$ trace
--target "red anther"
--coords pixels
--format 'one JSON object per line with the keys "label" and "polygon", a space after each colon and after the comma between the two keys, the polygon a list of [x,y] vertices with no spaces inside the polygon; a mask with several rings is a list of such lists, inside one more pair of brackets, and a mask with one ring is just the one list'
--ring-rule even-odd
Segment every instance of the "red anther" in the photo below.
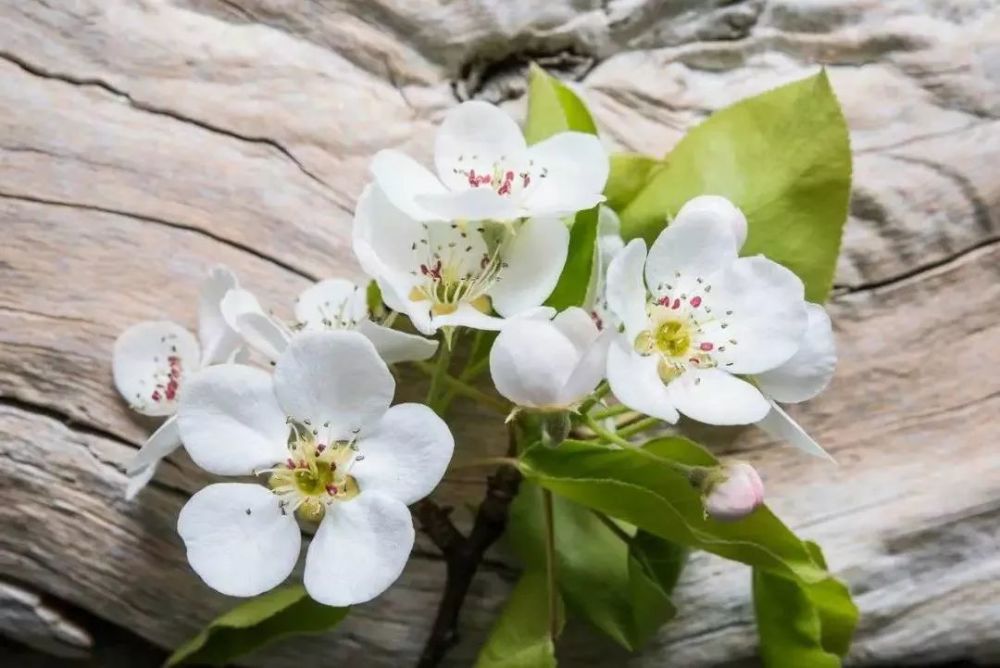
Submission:
{"label": "red anther", "polygon": [[335,485],[330,484],[332,485],[327,485],[325,489],[326,489],[327,493],[331,495],[335,495],[339,492],[339,488]]}
{"label": "red anther", "polygon": [[326,445],[322,444],[318,444],[316,448],[316,455],[320,455],[325,449]]}
{"label": "red anther", "polygon": [[526,172],[522,174],[522,187],[526,189],[529,185],[531,180],[530,175]]}
{"label": "red anther", "polygon": [[175,399],[176,395],[176,388],[170,387],[168,386],[165,393],[166,399],[171,401]]}
{"label": "red anther", "polygon": [[698,358],[691,358],[688,360],[692,363],[696,364],[700,364],[700,362]]}
{"label": "red anther", "polygon": [[296,465],[294,461],[290,458],[286,459],[286,464],[287,468],[292,469],[296,468]]}
{"label": "red anther", "polygon": [[161,397],[160,393],[158,390],[154,390],[154,391],[151,396],[152,400],[155,401],[159,401]]}
{"label": "red anther", "polygon": [[499,195],[507,195],[511,193],[511,189],[514,177],[514,171],[507,171],[504,176],[504,180],[501,186],[497,191]]}
{"label": "red anther", "polygon": [[671,307],[674,311],[675,310],[679,309],[680,305],[680,299],[675,299]]}
{"label": "red anther", "polygon": [[603,321],[597,313],[596,311],[591,311],[590,314],[592,320],[596,326],[599,330],[603,330]]}
{"label": "red anther", "polygon": [[703,351],[709,351],[713,350],[714,346],[715,345],[710,342],[702,342],[699,347]]}
{"label": "red anther", "polygon": [[670,302],[670,300],[669,296],[665,296],[660,298],[655,302],[659,305],[664,306],[669,306]]}
{"label": "red anther", "polygon": [[702,300],[701,296],[697,296],[693,298],[690,301],[692,307],[697,307],[701,304]]}

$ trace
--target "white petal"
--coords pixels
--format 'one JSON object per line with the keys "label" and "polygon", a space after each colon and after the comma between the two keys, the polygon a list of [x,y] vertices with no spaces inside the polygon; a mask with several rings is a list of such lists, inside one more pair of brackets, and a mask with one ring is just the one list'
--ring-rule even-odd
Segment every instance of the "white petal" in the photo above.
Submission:
{"label": "white petal", "polygon": [[678,421],[679,415],[673,404],[667,389],[657,372],[657,361],[655,356],[644,357],[633,351],[622,337],[618,337],[610,346],[608,353],[607,377],[612,393],[623,404],[641,413],[673,423]]}
{"label": "white petal", "polygon": [[161,459],[171,453],[181,445],[181,440],[176,415],[167,418],[160,426],[147,440],[126,467],[126,474],[130,476],[137,475],[144,469],[155,464]]}
{"label": "white petal", "polygon": [[417,252],[426,253],[420,248],[427,234],[423,225],[394,206],[380,188],[374,185],[368,185],[357,203],[352,233],[353,248],[363,270],[378,281],[388,304],[396,310],[400,310],[398,302],[407,301],[410,290],[417,282],[411,273],[418,270],[422,258]]}
{"label": "white petal", "polygon": [[265,488],[254,484],[225,483],[211,485],[196,493],[181,510],[178,520],[178,531],[185,544],[189,563],[207,585],[226,595],[244,597],[254,596],[275,587],[287,578],[296,563],[301,545],[301,533],[293,515],[284,513],[280,507],[277,497]]}
{"label": "white petal", "polygon": [[391,407],[370,432],[361,434],[357,444],[363,459],[355,463],[351,470],[362,492],[376,491],[394,498],[407,505],[428,496],[442,479],[453,454],[454,440],[448,426],[427,406],[414,403],[405,403]]}
{"label": "white petal", "polygon": [[506,324],[494,343],[490,353],[490,371],[495,387],[500,393],[517,405],[536,408],[552,408],[557,406],[560,399],[560,393],[579,361],[581,354],[571,341],[550,322],[527,319],[519,319]]}
{"label": "white petal", "polygon": [[226,322],[220,308],[222,299],[228,291],[238,287],[238,281],[233,272],[223,265],[218,265],[211,268],[208,276],[202,283],[199,299],[198,314],[198,335],[203,348],[203,365],[215,364],[225,361],[234,353],[241,343],[239,336]]}
{"label": "white petal", "polygon": [[304,585],[310,596],[318,602],[333,606],[346,606],[366,602],[381,594],[396,581],[402,572],[413,546],[415,534],[410,513],[406,505],[394,498],[374,492],[362,492],[352,500],[333,504],[327,511],[307,553],[304,575]]}
{"label": "white petal", "polygon": [[602,264],[606,267],[615,256],[626,246],[620,231],[621,227],[620,218],[611,207],[602,205],[599,210],[598,235],[598,240],[599,255],[602,260]]}
{"label": "white petal", "polygon": [[244,289],[236,288],[226,292],[219,305],[221,315],[230,329],[236,330],[238,318],[245,313],[254,313],[266,315],[257,298],[252,292]]}
{"label": "white petal", "polygon": [[724,346],[727,350],[714,354],[730,373],[757,374],[774,368],[789,360],[797,351],[808,321],[802,281],[788,269],[762,256],[737,259],[712,281],[711,305],[714,321],[704,326],[705,336],[716,343],[716,347]]}
{"label": "white petal", "polygon": [[770,407],[768,402],[754,386],[747,382],[718,369],[691,370],[685,372],[667,386],[671,400],[679,411],[690,418],[709,424],[720,425],[730,425],[749,424],[761,420],[766,414]]}
{"label": "white petal", "polygon": [[295,303],[295,316],[297,321],[304,326],[305,330],[312,331],[353,327],[368,314],[366,292],[353,282],[345,279],[336,278],[321,281],[311,286],[302,292]]}
{"label": "white petal", "polygon": [[271,376],[263,370],[243,365],[228,364],[207,367],[192,378],[180,403],[178,422],[181,437],[187,451],[196,464],[207,471],[220,475],[249,475],[256,469],[266,468],[284,459],[287,453],[287,436],[289,431],[285,414],[279,406],[274,394]]}
{"label": "white petal", "polygon": [[421,221],[441,220],[436,214],[427,210],[416,201],[421,196],[441,194],[448,191],[434,174],[405,154],[395,150],[386,149],[378,152],[373,158],[370,169],[379,187],[395,207],[413,219]]}
{"label": "white petal", "polygon": [[248,346],[271,362],[276,361],[287,347],[291,335],[278,323],[272,318],[262,313],[249,312],[240,314],[236,319],[236,326],[242,338]]}
{"label": "white petal", "polygon": [[381,358],[388,364],[410,361],[419,361],[428,359],[434,355],[438,347],[438,342],[423,337],[376,324],[370,320],[364,319],[357,325],[357,331],[362,334],[372,342]]}
{"label": "white petal", "polygon": [[492,174],[495,163],[506,164],[520,159],[526,148],[525,139],[516,122],[506,113],[496,106],[480,101],[468,101],[450,110],[437,131],[434,156],[438,177],[453,190],[463,190],[470,187],[468,183],[468,170],[473,169],[480,174]]}
{"label": "white petal", "polygon": [[646,326],[647,322],[646,307],[646,289],[643,277],[643,266],[646,260],[646,251],[645,242],[640,239],[633,239],[611,263],[608,268],[606,283],[606,289],[608,308],[623,322],[629,343],[633,341]]}
{"label": "white petal", "polygon": [[672,286],[674,292],[688,292],[696,289],[698,277],[704,279],[727,267],[737,258],[738,248],[730,222],[725,218],[714,215],[705,215],[701,210],[694,210],[683,217],[679,215],[659,235],[650,249],[646,262],[645,277],[651,292],[658,295],[668,291],[667,286]]}
{"label": "white petal", "polygon": [[357,331],[332,331],[328,332],[307,332],[295,336],[276,364],[274,378],[275,393],[286,414],[303,422],[308,420],[316,426],[330,423],[332,438],[347,439],[357,430],[372,424],[382,416],[388,408],[395,390],[395,381],[371,342]]}
{"label": "white petal", "polygon": [[543,303],[555,287],[565,264],[568,251],[569,230],[561,220],[552,218],[531,218],[517,229],[504,252],[504,260],[508,263],[499,280],[490,291],[494,309],[502,315],[508,317]]}
{"label": "white petal", "polygon": [[[590,208],[604,201],[603,190],[607,180],[610,166],[608,154],[596,136],[578,132],[565,132],[553,136],[530,147],[528,156],[532,162],[532,173],[536,175],[535,185],[528,190],[523,205],[531,215],[564,215]],[[543,171],[547,174],[543,179],[540,175]]]}
{"label": "white petal", "polygon": [[677,219],[685,218],[706,219],[716,219],[725,221],[730,227],[736,242],[737,249],[742,248],[747,236],[747,219],[741,210],[725,197],[714,195],[703,195],[691,199],[683,205],[677,215]]}
{"label": "white petal", "polygon": [[618,336],[617,332],[609,329],[603,331],[589,346],[561,390],[559,404],[564,405],[572,405],[592,392],[606,375],[608,352],[611,342]]}
{"label": "white petal", "polygon": [[765,394],[778,401],[786,403],[796,403],[813,398],[825,389],[833,375],[837,359],[831,321],[824,308],[816,304],[806,303],[807,326],[797,352],[786,362],[780,366],[756,376],[757,384]]}
{"label": "white petal", "polygon": [[427,195],[416,196],[416,201],[427,211],[431,212],[437,220],[492,220],[501,221],[512,220],[524,214],[513,199],[499,195],[489,187],[482,188]]}
{"label": "white petal", "polygon": [[811,438],[799,424],[794,420],[776,403],[772,401],[769,413],[756,425],[774,438],[785,441],[808,454],[834,462],[833,457],[822,448],[815,440]]}
{"label": "white petal", "polygon": [[[467,303],[463,303],[458,306],[457,310],[450,314],[435,316],[430,320],[432,331],[448,326],[460,326],[478,330],[495,331],[502,329],[505,325],[505,319],[483,313]],[[428,307],[430,302],[424,302]]]}
{"label": "white petal", "polygon": [[[119,392],[135,411],[148,415],[170,415],[176,411],[177,401],[189,373],[198,369],[200,360],[198,343],[194,336],[180,325],[167,321],[151,321],[137,324],[124,331],[115,341],[112,361],[114,382]],[[170,385],[172,368],[176,370],[173,377],[176,387]]]}
{"label": "white petal", "polygon": [[137,471],[136,473],[128,475],[126,484],[126,488],[124,497],[127,502],[133,501],[136,497],[148,484],[154,478],[158,465],[158,461]]}

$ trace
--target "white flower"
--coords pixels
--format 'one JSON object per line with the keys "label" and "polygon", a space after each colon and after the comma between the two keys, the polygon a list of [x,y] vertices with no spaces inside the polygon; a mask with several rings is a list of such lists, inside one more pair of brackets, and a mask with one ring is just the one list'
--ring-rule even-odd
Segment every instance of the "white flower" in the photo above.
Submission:
{"label": "white flower", "polygon": [[287,324],[264,311],[255,296],[247,290],[237,289],[229,291],[223,300],[222,313],[227,323],[240,334],[249,346],[271,361],[277,360],[293,336],[299,332],[350,330],[358,331],[372,341],[382,358],[388,364],[429,359],[435,353],[438,344],[434,341],[378,324],[371,320],[365,290],[348,280],[337,278],[323,280],[309,287],[300,294],[295,303],[295,323]]}
{"label": "white flower", "polygon": [[135,411],[149,416],[167,416],[167,420],[153,433],[127,467],[128,483],[125,497],[130,500],[153,478],[159,460],[180,446],[175,417],[179,399],[189,376],[201,367],[231,360],[242,346],[239,335],[226,325],[220,311],[220,303],[225,293],[238,285],[237,279],[229,269],[221,265],[211,269],[201,288],[198,310],[198,330],[201,343],[184,327],[169,321],[154,321],[139,323],[125,330],[115,341],[112,358],[113,378],[117,389]]}
{"label": "white flower", "polygon": [[377,183],[396,206],[414,219],[421,221],[487,220],[504,221],[537,216],[564,216],[592,207],[604,200],[602,193],[609,171],[609,158],[596,136],[577,132],[564,132],[528,147],[520,128],[508,115],[495,106],[479,101],[469,101],[449,111],[437,133],[434,158],[437,175],[397,150],[382,150],[374,157],[371,170]]}
{"label": "white flower", "polygon": [[779,367],[757,375],[755,379],[759,388],[771,402],[771,410],[758,425],[774,437],[786,440],[803,451],[832,461],[832,457],[793,420],[776,402],[797,403],[811,399],[824,390],[832,377],[836,364],[836,353],[831,321],[825,310],[817,304],[807,303],[808,323],[795,355]]}
{"label": "white flower", "polygon": [[624,325],[624,334],[610,347],[608,363],[608,381],[616,397],[630,408],[675,423],[680,413],[709,424],[746,424],[759,421],[772,409],[769,401],[750,383],[736,376],[758,374],[774,369],[789,360],[798,350],[807,322],[803,283],[791,271],[761,256],[737,258],[738,241],[731,217],[717,207],[706,207],[696,200],[690,208],[686,205],[657,239],[647,255],[643,240],[632,240],[608,267],[608,304]]}
{"label": "white flower", "polygon": [[305,560],[304,585],[312,598],[327,605],[344,606],[367,601],[385,591],[401,574],[414,542],[414,529],[407,505],[427,495],[441,481],[455,446],[447,425],[426,406],[408,403],[389,407],[395,388],[393,377],[368,338],[351,331],[306,332],[293,338],[277,362],[273,377],[262,369],[235,364],[210,367],[193,378],[180,403],[179,430],[192,459],[202,468],[219,475],[267,474],[267,486],[247,483],[212,484],[194,495],[182,509],[177,525],[192,567],[210,587],[230,596],[252,596],[275,587],[291,573],[300,552],[301,536],[296,517],[319,523]]}
{"label": "white flower", "polygon": [[734,521],[749,515],[764,502],[764,488],[762,480],[754,467],[748,463],[740,461],[734,461],[726,464],[720,473],[708,477],[704,497],[705,514],[719,521]]}
{"label": "white flower", "polygon": [[[512,225],[487,222],[442,224],[417,222],[392,205],[378,186],[370,185],[359,200],[354,221],[353,240],[354,251],[363,269],[377,280],[386,304],[394,310],[407,314],[417,329],[427,335],[442,327],[459,325],[480,330],[501,330],[505,318],[534,312],[554,289],[567,257],[569,232],[565,224],[557,218],[533,218]],[[494,309],[501,317],[491,315]]]}
{"label": "white flower", "polygon": [[589,315],[582,309],[573,307],[564,311],[551,320],[523,318],[509,324],[503,329],[495,341],[490,354],[490,370],[496,389],[504,396],[519,406],[542,410],[566,410],[591,393],[604,376],[610,330],[602,335]]}

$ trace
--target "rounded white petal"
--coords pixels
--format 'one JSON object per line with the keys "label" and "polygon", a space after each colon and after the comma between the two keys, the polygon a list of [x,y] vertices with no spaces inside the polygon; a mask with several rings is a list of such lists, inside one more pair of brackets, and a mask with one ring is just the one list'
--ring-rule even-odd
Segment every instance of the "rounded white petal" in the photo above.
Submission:
{"label": "rounded white petal", "polygon": [[178,428],[185,447],[194,462],[207,471],[220,475],[247,475],[284,459],[287,453],[287,438],[289,430],[284,413],[276,400],[270,375],[261,369],[236,364],[207,367],[192,378],[181,400],[178,415]]}
{"label": "rounded white petal", "polygon": [[319,281],[302,292],[295,303],[295,318],[308,331],[318,331],[328,329],[351,328],[368,315],[366,292],[353,282],[345,279],[336,278]]}
{"label": "rounded white petal", "polygon": [[180,325],[167,321],[150,321],[134,325],[123,332],[115,341],[112,362],[114,384],[119,392],[134,410],[143,414],[157,416],[173,414],[177,408],[177,400],[190,373],[198,369],[200,364],[199,345],[194,336]]}
{"label": "rounded white petal", "polygon": [[247,597],[256,595],[275,587],[287,578],[297,561],[301,545],[301,533],[293,515],[283,513],[276,496],[265,488],[254,484],[225,483],[211,485],[196,493],[181,510],[178,520],[178,531],[186,546],[188,560],[195,572],[213,589],[230,596]]}
{"label": "rounded white petal", "polygon": [[708,214],[696,209],[683,217],[679,215],[662,231],[650,248],[645,267],[645,275],[648,287],[655,296],[668,291],[679,293],[698,289],[697,278],[705,279],[728,267],[737,258],[738,248],[731,224],[726,218]]}
{"label": "rounded white petal", "polygon": [[278,323],[272,318],[262,313],[249,312],[240,314],[236,319],[236,326],[242,338],[248,346],[273,363],[286,350],[291,335]]}
{"label": "rounded white petal", "polygon": [[357,443],[362,459],[354,464],[351,470],[362,492],[375,491],[392,497],[407,505],[428,496],[441,480],[451,459],[454,448],[454,439],[446,423],[426,405],[412,403],[405,403],[391,407],[369,432],[362,433]]}
{"label": "rounded white petal", "polygon": [[664,384],[657,373],[657,359],[653,356],[644,357],[635,352],[622,337],[618,337],[610,346],[608,352],[607,377],[612,393],[623,404],[636,411],[674,424],[678,421],[679,415]]}
{"label": "rounded white petal", "polygon": [[521,130],[509,115],[494,105],[479,101],[469,101],[450,109],[437,132],[434,158],[438,176],[451,190],[462,190],[469,188],[468,173],[470,169],[480,174],[492,174],[495,163],[507,164],[520,158],[526,149],[526,143]]}
{"label": "rounded white petal", "polygon": [[754,386],[747,382],[718,369],[708,369],[698,370],[690,369],[668,384],[667,389],[674,406],[684,415],[704,423],[718,425],[732,425],[749,424],[761,420],[767,413],[770,408],[769,403]]}
{"label": "rounded white petal", "polygon": [[154,465],[161,459],[176,450],[181,444],[181,440],[176,415],[168,417],[153,434],[147,440],[126,467],[126,474],[131,477],[137,475],[149,466]]}
{"label": "rounded white petal", "polygon": [[158,461],[138,470],[134,473],[128,475],[124,497],[126,501],[130,502],[134,500],[139,493],[143,490],[154,477],[158,466]]}
{"label": "rounded white petal", "polygon": [[421,248],[428,235],[425,227],[393,205],[382,190],[374,184],[365,188],[357,204],[352,232],[353,248],[363,270],[378,281],[387,303],[396,310],[406,310],[406,306],[411,303],[408,297],[412,287],[418,282],[411,272],[418,271],[421,260],[416,251],[427,252]]}
{"label": "rounded white petal", "polygon": [[558,330],[551,322],[528,319],[519,319],[506,324],[494,343],[490,353],[490,371],[495,386],[498,392],[517,405],[536,408],[553,408],[559,406],[562,389],[575,369],[582,355],[573,342]]}
{"label": "rounded white petal", "polygon": [[604,200],[603,191],[608,177],[610,166],[608,155],[597,136],[578,132],[563,132],[531,146],[528,152],[532,165],[532,173],[536,175],[534,185],[528,189],[522,204],[529,215],[544,216],[569,214],[595,206]]}
{"label": "rounded white petal", "polygon": [[789,360],[777,367],[756,376],[757,384],[765,394],[777,401],[791,403],[805,401],[814,397],[825,389],[833,375],[837,359],[831,320],[823,307],[816,304],[806,303],[807,319],[807,326],[797,351]]}
{"label": "rounded white petal", "polygon": [[580,307],[570,307],[559,313],[552,321],[552,326],[570,341],[581,355],[587,352],[599,335],[600,331],[590,315]]}
{"label": "rounded white petal", "polygon": [[256,313],[262,315],[266,315],[257,298],[252,292],[244,289],[236,288],[226,292],[219,305],[221,315],[229,328],[238,330],[238,318],[242,315],[248,313]]}
{"label": "rounded white petal", "polygon": [[304,584],[309,595],[318,602],[332,606],[346,606],[366,602],[381,594],[398,579],[408,559],[414,543],[415,533],[410,513],[406,505],[394,498],[375,492],[362,492],[351,500],[333,504],[328,508],[320,526],[308,550],[305,563]]}
{"label": "rounded white petal", "polygon": [[748,228],[747,220],[742,211],[726,198],[718,195],[703,195],[694,198],[685,203],[677,214],[676,218],[716,219],[725,221],[729,225],[736,242],[737,249],[742,248],[746,240]]}
{"label": "rounded white petal", "polygon": [[[500,330],[506,325],[506,321],[502,318],[484,313],[464,302],[454,312],[444,315],[435,316],[427,318],[432,332],[440,328],[448,326],[460,326],[475,330],[496,331]],[[422,302],[429,308],[431,302]],[[419,329],[420,327],[415,319],[414,323]]]}
{"label": "rounded white petal", "polygon": [[416,201],[427,211],[432,213],[436,220],[490,220],[501,221],[512,220],[525,215],[511,198],[499,195],[491,187],[417,196]]}
{"label": "rounded white petal", "polygon": [[646,251],[645,242],[640,239],[633,239],[608,267],[606,282],[606,294],[608,307],[624,325],[628,341],[632,342],[647,325],[646,305],[646,289],[643,276],[643,267],[646,260]]}
{"label": "rounded white petal", "polygon": [[556,286],[566,261],[570,234],[569,230],[561,220],[552,218],[533,218],[528,220],[515,231],[504,252],[504,259],[507,264],[498,282],[491,288],[490,293],[495,310],[506,318],[528,309],[542,304]]}
{"label": "rounded white petal", "polygon": [[238,280],[231,270],[222,265],[216,265],[210,269],[208,276],[202,283],[199,297],[198,316],[198,334],[203,350],[203,365],[215,364],[228,360],[241,344],[239,335],[227,324],[221,310],[221,302],[228,291],[238,287]]}
{"label": "rounded white petal", "polygon": [[378,186],[385,194],[395,207],[413,219],[421,221],[442,220],[434,213],[429,211],[419,204],[417,199],[422,196],[440,194],[447,190],[433,173],[402,152],[389,149],[385,149],[378,152],[373,158],[370,169]]}
{"label": "rounded white petal", "polygon": [[833,457],[828,453],[793,419],[775,402],[771,401],[771,411],[756,425],[774,438],[785,441],[808,454],[834,462]]}
{"label": "rounded white petal", "polygon": [[574,404],[592,392],[606,375],[608,352],[612,340],[617,337],[617,333],[609,329],[603,331],[589,346],[561,390],[559,404],[567,406]]}
{"label": "rounded white petal", "polygon": [[285,413],[301,422],[309,421],[316,426],[329,424],[333,438],[344,439],[378,420],[388,408],[395,390],[395,381],[371,342],[357,331],[332,331],[328,332],[306,332],[294,337],[276,364],[274,378],[275,393]]}
{"label": "rounded white petal", "polygon": [[381,358],[388,364],[410,361],[419,361],[428,359],[434,355],[438,347],[438,342],[424,337],[397,330],[377,324],[367,319],[363,319],[358,323],[357,330],[372,342]]}
{"label": "rounded white petal", "polygon": [[625,247],[625,243],[621,235],[621,224],[619,216],[611,207],[603,205],[599,208],[598,233],[598,251],[604,267]]}
{"label": "rounded white petal", "polygon": [[704,300],[713,309],[713,321],[704,326],[705,337],[715,342],[717,348],[726,348],[713,355],[728,372],[742,374],[757,374],[774,368],[789,360],[798,349],[808,321],[802,281],[790,270],[762,256],[738,259],[712,280],[711,300]]}

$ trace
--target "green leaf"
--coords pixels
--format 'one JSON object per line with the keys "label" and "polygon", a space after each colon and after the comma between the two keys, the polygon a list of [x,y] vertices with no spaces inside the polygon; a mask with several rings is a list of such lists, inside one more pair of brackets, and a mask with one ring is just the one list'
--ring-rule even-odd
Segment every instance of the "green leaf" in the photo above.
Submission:
{"label": "green leaf", "polygon": [[571,89],[536,65],[532,64],[529,75],[528,94],[528,107],[524,132],[527,144],[533,144],[561,132],[576,131],[597,135],[596,126],[584,103]]}
{"label": "green leaf", "polygon": [[301,584],[279,588],[240,604],[212,622],[196,636],[177,649],[166,662],[167,668],[183,664],[224,665],[241,656],[287,636],[318,633],[331,629],[346,617],[349,609],[325,606],[310,599]]}
{"label": "green leaf", "polygon": [[[528,570],[522,576],[507,602],[476,662],[475,668],[554,668],[556,664],[554,644],[549,634],[547,586],[545,573],[537,570]],[[559,618],[564,617],[560,611]]]}
{"label": "green leaf", "polygon": [[592,274],[598,264],[597,253],[598,224],[599,218],[597,207],[576,213],[571,231],[567,259],[562,272],[556,285],[545,304],[560,311],[573,306],[582,306],[586,302]]}
{"label": "green leaf", "polygon": [[[841,665],[840,657],[847,653],[859,613],[845,585],[832,577],[813,584],[806,585],[776,573],[769,573],[755,569],[753,575],[753,595],[762,660],[768,668],[796,668],[800,666],[816,666],[820,668],[835,668]],[[818,546],[807,542],[807,547],[818,563],[825,567],[825,562]]]}
{"label": "green leaf", "polygon": [[747,99],[719,111],[688,133],[667,156],[665,164],[621,213],[624,238],[641,237],[651,243],[686,201],[701,194],[725,195],[744,211],[749,223],[748,239],[742,251],[745,256],[761,253],[793,270],[805,282],[807,299],[816,302],[825,301],[831,286],[847,211],[851,177],[851,158],[847,126],[825,72]]}
{"label": "green leaf", "polygon": [[670,595],[675,587],[682,571],[689,551],[682,546],[641,530],[636,532],[630,543],[630,553],[635,561],[642,566],[647,574],[665,594]]}
{"label": "green leaf", "polygon": [[[628,650],[635,650],[641,647],[663,623],[673,617],[676,611],[669,598],[669,588],[664,590],[652,565],[644,564],[630,553],[630,540],[625,531],[612,529],[593,512],[571,501],[556,496],[552,498],[556,557],[556,578],[567,607],[591,623]],[[511,507],[508,539],[528,570],[544,570],[542,491],[537,485],[525,481]],[[642,549],[660,550],[644,542],[639,547],[639,558],[656,558],[663,553],[646,554]]]}
{"label": "green leaf", "polygon": [[[520,464],[525,477],[563,497],[622,520],[657,536],[688,547],[707,551],[766,570],[789,574],[810,583],[829,577],[826,571],[815,564],[803,543],[775,516],[766,508],[760,508],[751,515],[737,522],[721,523],[705,516],[699,492],[688,482],[687,477],[656,454],[658,446],[655,442],[643,449],[618,449],[586,442],[565,441],[557,448],[532,447],[521,456]],[[693,444],[682,439],[664,439],[672,447],[689,449]]]}
{"label": "green leaf", "polygon": [[663,162],[651,157],[634,153],[617,153],[610,156],[610,168],[609,177],[604,190],[607,205],[617,211],[624,209],[638,194],[658,169],[663,166]]}

